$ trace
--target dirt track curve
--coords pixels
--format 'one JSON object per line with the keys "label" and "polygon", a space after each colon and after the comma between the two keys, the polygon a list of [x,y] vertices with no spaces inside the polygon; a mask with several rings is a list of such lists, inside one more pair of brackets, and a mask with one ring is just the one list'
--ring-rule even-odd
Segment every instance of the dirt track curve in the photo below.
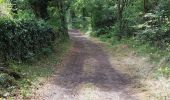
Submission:
{"label": "dirt track curve", "polygon": [[107,57],[111,56],[103,51],[99,44],[96,43],[92,40],[83,35],[76,31],[72,31],[69,33],[73,44],[73,46],[68,57],[65,59],[64,64],[57,72],[52,81],[49,82],[39,90],[38,91],[36,95],[32,100],[138,100],[136,97],[131,94],[128,88],[129,84],[132,84],[130,78],[126,75],[125,75],[114,69],[114,65],[110,63],[109,58]]}

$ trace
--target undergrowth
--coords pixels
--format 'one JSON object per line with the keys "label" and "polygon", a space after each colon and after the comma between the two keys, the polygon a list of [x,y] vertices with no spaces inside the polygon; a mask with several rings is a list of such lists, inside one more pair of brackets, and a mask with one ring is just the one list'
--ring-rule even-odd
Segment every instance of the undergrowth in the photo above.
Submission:
{"label": "undergrowth", "polygon": [[[6,78],[4,74],[0,74],[1,80],[3,76],[4,76],[7,82],[9,82],[10,85],[8,86],[1,86],[0,84],[0,91],[1,97],[5,95],[12,97],[14,97],[20,96],[24,98],[29,97],[31,94],[31,89],[35,87],[40,83],[41,79],[47,78],[48,77],[52,75],[55,71],[55,66],[61,62],[62,58],[64,55],[68,50],[70,46],[70,41],[68,40],[66,41],[58,42],[60,41],[55,42],[54,47],[54,49],[52,53],[48,55],[44,55],[40,57],[37,58],[39,59],[34,59],[34,62],[19,63],[11,62],[10,65],[11,69],[15,72],[18,72],[22,74],[22,78],[18,80],[15,80],[8,76],[10,78]],[[5,83],[3,84],[7,84],[9,83]],[[10,99],[14,100],[12,98]]]}
{"label": "undergrowth", "polygon": [[159,48],[157,47],[145,42],[141,42],[139,39],[135,38],[123,38],[119,41],[116,36],[112,35],[114,34],[107,35],[109,34],[105,34],[98,37],[101,41],[109,43],[109,47],[114,53],[114,54],[116,58],[115,52],[118,56],[127,57],[131,58],[131,54],[133,54],[133,57],[141,59],[143,65],[138,64],[138,62],[136,62],[138,66],[132,65],[132,68],[134,68],[130,74],[139,76],[137,79],[138,81],[144,85],[143,87],[140,83],[140,88],[144,89],[144,93],[146,98],[148,98],[144,100],[168,100],[170,93],[170,58],[169,47],[165,48],[167,49]]}
{"label": "undergrowth", "polygon": [[119,41],[116,36],[113,36],[113,34],[104,34],[106,35],[102,35],[98,37],[101,41],[110,43],[114,46],[124,44],[124,45],[128,45],[129,48],[135,50],[137,53],[137,55],[142,56],[146,56],[150,58],[150,62],[155,63],[156,63],[157,66],[153,69],[153,73],[155,73],[155,78],[164,76],[162,77],[169,78],[170,76],[170,52],[169,54],[170,47],[168,47],[165,49],[159,48],[155,46],[151,45],[148,43],[141,42],[139,39],[135,38],[121,38],[123,39]]}

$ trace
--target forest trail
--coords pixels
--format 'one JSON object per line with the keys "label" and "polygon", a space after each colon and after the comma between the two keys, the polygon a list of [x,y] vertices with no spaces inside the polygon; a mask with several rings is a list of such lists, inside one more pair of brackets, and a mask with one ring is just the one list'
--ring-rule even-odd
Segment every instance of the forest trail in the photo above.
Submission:
{"label": "forest trail", "polygon": [[130,91],[132,90],[128,87],[132,84],[131,78],[127,75],[122,73],[114,68],[114,64],[110,62],[109,58],[111,56],[102,49],[100,44],[97,43],[93,40],[83,35],[76,31],[71,31],[69,32],[72,42],[73,42],[73,46],[70,51],[70,54],[65,59],[63,63],[65,63],[58,69],[57,70],[56,75],[52,78],[43,86],[37,91],[36,96],[31,100],[138,100],[137,96]]}

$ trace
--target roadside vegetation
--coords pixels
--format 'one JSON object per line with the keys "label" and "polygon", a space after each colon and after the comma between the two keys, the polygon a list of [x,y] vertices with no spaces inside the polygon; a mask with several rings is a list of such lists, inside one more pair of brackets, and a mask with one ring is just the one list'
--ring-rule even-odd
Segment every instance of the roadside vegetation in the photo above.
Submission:
{"label": "roadside vegetation", "polygon": [[[42,80],[52,75],[56,71],[54,71],[57,64],[61,63],[62,58],[69,48],[71,44],[68,35],[66,24],[67,23],[63,24],[66,16],[62,15],[66,12],[61,11],[61,9],[64,10],[64,9],[60,7],[64,1],[59,2],[53,1],[50,2],[41,0],[0,0],[0,98],[16,97],[13,99],[18,100],[23,99],[29,95],[31,95],[31,90],[37,86]],[[52,4],[55,3],[55,5]]]}
{"label": "roadside vegetation", "polygon": [[[130,58],[130,54],[134,52],[134,56],[138,55],[141,59],[137,59],[142,61],[142,56],[143,58],[147,59],[145,62],[150,64],[143,67],[141,65],[135,66],[140,69],[136,74],[140,75],[142,73],[146,72],[143,78],[142,84],[148,85],[148,88],[152,90],[153,95],[154,93],[154,99],[158,99],[162,100],[164,97],[168,98],[170,91],[170,59],[169,61],[170,55],[170,43],[170,35],[169,37],[170,29],[170,5],[169,7],[170,1],[168,0],[101,0],[93,0],[89,1],[85,0],[77,0],[76,2],[70,11],[72,16],[70,25],[73,28],[80,28],[84,32],[90,36],[97,37],[102,41],[110,43],[113,47],[113,51],[117,51],[118,55],[123,54]],[[146,70],[143,72],[141,71]],[[150,82],[146,81],[149,80]]]}
{"label": "roadside vegetation", "polygon": [[25,98],[29,93],[28,89],[41,77],[46,77],[51,75],[54,71],[54,66],[59,63],[62,57],[67,51],[71,45],[68,32],[69,29],[79,29],[84,32],[85,32],[90,36],[96,37],[103,41],[110,43],[113,47],[113,51],[118,48],[116,53],[121,54],[124,52],[128,54],[126,51],[134,52],[134,54],[148,59],[146,60],[151,64],[144,68],[147,73],[143,79],[149,78],[148,79],[153,81],[149,83],[142,81],[148,85],[152,84],[151,88],[157,85],[158,87],[151,90],[160,90],[162,91],[155,94],[160,99],[163,97],[168,97],[170,92],[170,28],[170,0],[0,0],[0,97],[14,96],[22,94]]}
{"label": "roadside vegetation", "polygon": [[[170,20],[169,22],[170,9],[169,5],[170,1],[168,0],[147,0],[149,1],[143,0],[116,0],[118,1],[110,0],[105,1],[95,0],[89,1],[83,0],[79,0],[73,5],[76,5],[72,8],[71,13],[73,17],[73,20],[71,24],[72,28],[77,27],[86,32],[90,35],[95,37],[99,37],[102,41],[110,42],[113,46],[114,45],[122,43],[127,44],[131,47],[137,50],[140,54],[144,54],[150,56],[152,61],[160,62],[160,60],[163,64],[157,69],[163,74],[167,77],[168,77],[170,73],[169,60],[169,48],[170,39],[169,35],[170,29]],[[74,24],[75,20],[78,23]],[[86,24],[84,26],[84,23],[88,23]]]}

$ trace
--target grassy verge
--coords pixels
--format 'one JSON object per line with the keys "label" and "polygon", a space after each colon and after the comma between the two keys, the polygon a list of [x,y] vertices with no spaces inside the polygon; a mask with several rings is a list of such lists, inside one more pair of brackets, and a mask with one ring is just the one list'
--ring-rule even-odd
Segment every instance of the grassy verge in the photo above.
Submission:
{"label": "grassy verge", "polygon": [[[159,48],[157,48],[146,43],[143,43],[136,39],[130,38],[124,38],[120,41],[118,41],[116,37],[112,36],[104,35],[99,36],[101,37],[96,37],[98,38],[102,41],[108,43],[107,47],[113,55],[115,59],[113,60],[115,65],[119,71],[119,69],[124,72],[131,76],[137,83],[134,83],[133,86],[137,91],[139,90],[143,93],[144,91],[144,96],[141,96],[142,100],[164,100],[168,98],[169,98],[170,92],[170,54],[168,48],[166,49],[168,50],[162,50]],[[147,97],[145,98],[142,97]]]}
{"label": "grassy verge", "polygon": [[140,56],[143,56],[148,57],[151,63],[154,63],[158,66],[155,66],[154,70],[156,75],[157,75],[156,77],[162,76],[168,78],[170,77],[170,54],[169,50],[170,48],[165,49],[167,50],[162,50],[159,48],[152,46],[147,43],[141,43],[139,40],[131,38],[125,38],[120,41],[117,40],[116,37],[108,38],[107,35],[102,35],[104,36],[100,36],[99,39],[104,42],[107,42],[112,44],[112,46],[127,45],[128,47],[128,49],[135,50],[136,54]]}
{"label": "grassy verge", "polygon": [[[31,89],[35,87],[44,79],[52,75],[55,71],[55,66],[61,62],[62,58],[68,51],[70,47],[70,41],[66,41],[62,42],[56,42],[54,48],[54,52],[53,52],[49,55],[45,55],[38,59],[35,59],[34,62],[28,63],[20,63],[22,64],[15,63],[11,63],[11,68],[16,72],[18,72],[22,74],[24,76],[20,79],[15,81],[13,85],[8,87],[9,88],[0,88],[0,90],[1,96],[5,95],[9,95],[10,97],[16,97],[20,96],[21,98],[25,98],[30,96],[31,94]],[[13,100],[12,98],[10,99]]]}

